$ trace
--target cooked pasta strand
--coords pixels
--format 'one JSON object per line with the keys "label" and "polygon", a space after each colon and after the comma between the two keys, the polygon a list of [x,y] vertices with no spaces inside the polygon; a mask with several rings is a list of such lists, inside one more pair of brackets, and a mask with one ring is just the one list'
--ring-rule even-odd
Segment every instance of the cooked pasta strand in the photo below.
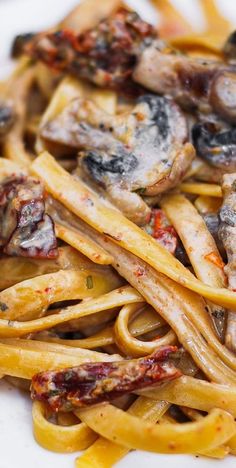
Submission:
{"label": "cooked pasta strand", "polygon": [[41,178],[44,182],[48,191],[57,199],[62,202],[65,206],[97,230],[103,233],[128,250],[140,257],[159,271],[179,283],[190,289],[191,289],[216,303],[225,307],[229,306],[233,309],[236,309],[236,294],[223,288],[213,288],[204,284],[198,280],[179,262],[164,248],[160,245],[150,236],[126,218],[120,213],[108,207],[78,179],[75,179],[62,169],[50,155],[45,152],[38,157],[32,165],[32,171]]}
{"label": "cooked pasta strand", "polygon": [[[25,280],[61,270],[84,270],[89,269],[99,272],[99,267],[91,262],[87,261],[85,257],[79,254],[79,252],[68,246],[58,248],[59,255],[55,260],[51,259],[40,259],[21,257],[5,257],[0,259],[0,269],[1,273],[0,282],[0,290],[3,290],[12,286]],[[100,272],[106,275],[110,272],[104,267]],[[9,276],[9,270],[11,273]]]}
{"label": "cooked pasta strand", "polygon": [[[212,458],[221,459],[225,458],[225,457],[229,452],[229,448],[230,447],[223,445],[211,450],[201,453],[204,455]],[[181,407],[182,412],[191,420],[193,421],[197,421],[203,418],[204,416],[199,412],[195,410],[189,408],[183,407]]]}
{"label": "cooked pasta strand", "polygon": [[[35,332],[51,328],[59,324],[93,314],[100,311],[107,310],[124,305],[124,304],[136,302],[140,303],[144,302],[142,298],[136,291],[129,287],[124,287],[104,295],[98,294],[97,298],[95,293],[95,299],[86,300],[77,305],[68,307],[58,313],[26,322],[21,322],[17,321],[0,319],[0,336],[4,338],[17,337],[23,336],[29,333]],[[40,303],[40,309],[43,307]]]}
{"label": "cooked pasta strand", "polygon": [[109,255],[99,246],[86,235],[78,231],[61,224],[57,223],[55,227],[56,235],[57,237],[66,242],[77,250],[82,253],[95,263],[107,265],[112,263],[112,257]]}
{"label": "cooked pasta strand", "polygon": [[198,212],[202,214],[217,213],[220,208],[222,204],[222,199],[208,196],[200,195],[194,202],[194,206],[197,208]]}
{"label": "cooked pasta strand", "polygon": [[180,424],[174,424],[156,425],[138,418],[110,405],[104,405],[98,408],[95,407],[77,412],[82,421],[87,423],[89,427],[113,442],[119,443],[129,448],[141,449],[159,453],[197,453],[212,449],[229,440],[236,433],[236,426],[232,417],[227,412],[217,409],[211,411],[211,413],[202,420],[196,422]]}
{"label": "cooked pasta strand", "polygon": [[190,56],[205,57],[211,59],[222,59],[222,50],[225,40],[225,35],[219,34],[215,31],[211,32],[207,31],[199,35],[196,33],[179,36],[171,38],[171,45],[190,55]]}
{"label": "cooked pasta strand", "polygon": [[[166,197],[161,201],[161,205],[170,221],[175,228],[184,246],[193,267],[196,275],[201,281],[214,287],[222,288],[227,286],[226,277],[223,270],[224,265],[214,240],[207,228],[202,217],[198,213],[194,206],[182,195],[172,195]],[[225,323],[225,310],[219,306],[209,303],[210,309],[210,315],[216,330],[222,340],[224,339]]]}
{"label": "cooked pasta strand", "polygon": [[45,416],[45,408],[43,403],[34,401],[32,410],[33,428],[34,436],[36,440],[42,447],[55,452],[64,453],[70,453],[85,449],[91,445],[96,439],[96,435],[84,422],[69,426],[62,426],[58,424],[54,424],[48,421]]}
{"label": "cooked pasta strand", "polygon": [[9,85],[6,93],[6,97],[9,97],[13,102],[17,116],[13,127],[6,137],[3,146],[3,155],[7,158],[18,164],[22,167],[28,167],[32,160],[31,155],[26,151],[23,139],[24,126],[25,122],[27,106],[27,97],[30,89],[35,78],[35,71],[33,67],[28,67],[24,65],[25,70],[21,73],[17,73],[9,82]]}
{"label": "cooked pasta strand", "polygon": [[[40,332],[35,335],[35,339],[42,341],[51,342],[82,348],[90,349],[107,346],[115,343],[115,339],[114,326],[110,325],[100,331],[86,338],[80,339],[62,339],[58,337],[53,333],[47,332]],[[159,317],[157,313],[152,310],[146,307],[141,309],[141,313],[135,318],[133,320],[129,326],[129,330],[131,335],[135,337],[139,336],[154,330],[157,330],[165,324],[164,320]],[[0,323],[0,330],[1,328],[1,321]],[[139,307],[140,310],[140,304]]]}
{"label": "cooked pasta strand", "polygon": [[[231,384],[235,379],[235,372],[229,371],[229,368],[235,369],[236,363],[235,357],[226,347],[221,345],[220,341],[216,337],[205,309],[205,305],[200,297],[157,272],[150,267],[141,260],[121,248],[108,239],[104,240],[102,236],[95,232],[93,237],[117,259],[113,265],[121,275],[127,279],[145,298],[171,326],[176,333],[179,340],[193,357],[196,364],[213,380],[224,383],[226,378]],[[142,276],[136,275],[136,271],[144,271]],[[227,363],[227,367],[221,365]]]}
{"label": "cooked pasta strand", "polygon": [[152,341],[141,341],[132,336],[128,329],[129,318],[136,312],[138,305],[134,304],[130,304],[123,307],[119,313],[116,321],[114,329],[115,333],[115,340],[118,346],[125,354],[130,355],[135,357],[144,356],[147,354],[154,352],[157,347],[176,343],[176,337],[175,333],[171,330],[166,333],[163,337],[159,337]]}
{"label": "cooked pasta strand", "polygon": [[179,188],[184,192],[199,195],[204,195],[214,197],[222,197],[222,191],[220,186],[215,184],[199,183],[189,182],[185,182],[181,184],[180,184]]}
{"label": "cooked pasta strand", "polygon": [[[100,436],[92,446],[87,449],[81,457],[77,458],[76,463],[76,468],[88,468],[92,466],[102,468],[110,468],[113,464],[117,462],[129,452],[128,448],[117,444]],[[128,410],[128,413],[151,422],[156,423],[167,410],[170,405],[164,401],[156,402],[148,398],[143,397],[139,397],[131,406]]]}
{"label": "cooked pasta strand", "polygon": [[29,340],[11,340],[0,343],[0,373],[26,379],[30,379],[37,373],[43,370],[56,369],[62,369],[79,365],[86,362],[97,362],[114,360],[118,359],[117,355],[110,356],[104,353],[100,353],[93,351],[71,348],[67,346],[57,345],[50,343],[47,344]]}
{"label": "cooked pasta strand", "polygon": [[174,6],[171,1],[167,0],[152,0],[152,4],[157,8],[158,13],[160,16],[160,24],[158,24],[158,30],[160,35],[165,38],[170,38],[188,33],[190,33],[193,29],[192,25],[185,19],[182,15]]}
{"label": "cooked pasta strand", "polygon": [[140,394],[144,394],[152,399],[165,400],[177,405],[184,406],[202,411],[208,412],[217,407],[229,412],[236,418],[236,385],[226,385],[218,384],[195,378],[188,376],[183,376],[175,381],[167,383],[165,386],[158,387],[158,389],[153,389],[137,392]]}
{"label": "cooked pasta strand", "polygon": [[59,25],[63,28],[67,28],[72,29],[78,33],[84,32],[88,29],[92,28],[97,25],[98,22],[107,17],[114,11],[121,6],[125,4],[120,0],[100,0],[99,4],[96,0],[87,0],[82,2],[73,9],[63,20]]}
{"label": "cooked pasta strand", "polygon": [[0,160],[0,180],[2,180],[7,177],[12,176],[10,175],[15,174],[19,175],[21,174],[23,175],[27,175],[28,172],[26,168],[20,165],[16,162],[9,159],[8,159],[1,157]]}
{"label": "cooked pasta strand", "polygon": [[230,21],[225,18],[220,12],[215,0],[200,0],[201,7],[202,7],[207,24],[207,31],[217,33],[218,35],[222,34],[225,38],[226,37],[228,32],[232,31],[233,27],[233,26]]}
{"label": "cooked pasta strand", "polygon": [[[58,24],[42,33],[18,36],[13,44],[13,55],[18,58],[15,70],[8,79],[0,82],[0,215],[0,272],[0,377],[36,398],[49,399],[49,405],[39,401],[33,402],[32,414],[34,438],[43,448],[59,453],[70,453],[86,449],[75,461],[76,468],[110,468],[133,449],[170,454],[188,453],[221,460],[229,453],[236,456],[236,356],[228,345],[224,322],[231,324],[236,313],[236,289],[228,285],[224,267],[225,251],[223,244],[229,240],[229,253],[234,255],[233,240],[225,232],[217,237],[218,220],[233,225],[236,210],[232,199],[223,204],[222,177],[225,170],[230,178],[233,174],[235,159],[234,137],[235,35],[231,22],[222,15],[216,0],[198,0],[205,17],[205,30],[199,34],[195,24],[188,21],[171,0],[151,0],[160,21],[157,29],[146,23],[121,0],[84,0]],[[83,122],[78,125],[70,102],[83,99],[96,107],[98,113],[81,113]],[[160,95],[156,101],[148,89],[155,89],[155,67],[159,67]],[[137,63],[147,78],[147,92],[138,84]],[[176,186],[160,194],[151,167],[155,162],[160,187]],[[35,198],[28,204],[31,184],[24,183],[32,173],[34,177]],[[188,150],[181,152],[181,141],[198,153],[190,165]],[[50,245],[50,235],[53,239],[52,260],[44,249],[44,237]],[[168,126],[170,106],[179,125]],[[149,155],[150,171],[142,157],[146,149]],[[157,367],[153,363],[154,355],[164,357]],[[155,383],[162,377],[161,369],[168,380],[165,384]],[[65,125],[70,126],[69,138],[64,138]],[[93,404],[107,397],[112,403]],[[190,422],[180,422],[181,411]],[[145,373],[151,381],[150,387],[142,377]],[[139,112],[133,112],[135,103],[140,103]],[[151,64],[153,52],[159,61]],[[170,361],[165,361],[165,352],[170,354]],[[125,395],[117,399],[123,388]],[[138,179],[133,180],[133,168]],[[231,195],[236,189],[232,183]]]}
{"label": "cooked pasta strand", "polygon": [[120,280],[113,275],[109,275],[104,279],[104,275],[93,271],[82,271],[62,270],[57,272],[30,279],[17,284],[5,290],[0,293],[0,302],[1,306],[0,317],[7,321],[17,319],[19,320],[32,319],[45,313],[50,304],[59,301],[77,299],[83,299],[87,297],[95,297],[114,289],[121,284]]}

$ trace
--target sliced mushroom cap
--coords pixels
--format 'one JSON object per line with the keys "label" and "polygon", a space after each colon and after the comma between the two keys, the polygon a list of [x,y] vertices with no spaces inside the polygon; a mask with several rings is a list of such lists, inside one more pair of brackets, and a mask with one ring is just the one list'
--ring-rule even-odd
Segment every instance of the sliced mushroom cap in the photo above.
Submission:
{"label": "sliced mushroom cap", "polygon": [[6,134],[10,131],[15,121],[16,116],[15,113],[13,106],[8,102],[0,101],[0,140],[4,138]]}
{"label": "sliced mushroom cap", "polygon": [[[220,218],[219,237],[222,242],[227,254],[228,262],[224,269],[225,272],[228,278],[228,288],[234,291],[236,290],[236,172],[231,174],[225,174],[223,177],[222,187],[223,197],[223,203],[219,214]],[[236,350],[236,328],[235,313],[229,310],[228,313],[227,330],[226,328],[225,342],[227,347],[235,352]]]}
{"label": "sliced mushroom cap", "polygon": [[206,224],[209,231],[212,235],[216,243],[218,249],[224,260],[226,255],[225,250],[222,241],[219,237],[218,233],[220,224],[220,219],[217,213],[209,213],[207,214],[203,214],[202,216]]}
{"label": "sliced mushroom cap", "polygon": [[113,203],[118,207],[130,218],[140,224],[145,224],[150,210],[139,195],[154,196],[176,186],[184,176],[194,156],[194,148],[190,143],[186,143],[187,137],[187,129],[186,120],[179,108],[171,99],[153,95],[146,95],[139,98],[136,105],[132,111],[122,115],[112,116],[105,113],[91,102],[80,99],[74,101],[63,111],[61,115],[46,125],[41,131],[41,135],[44,139],[71,146],[80,150],[79,166],[92,180],[105,189]]}
{"label": "sliced mushroom cap", "polygon": [[223,51],[223,52],[225,56],[228,60],[235,60],[236,58],[236,31],[233,31],[228,38],[224,46]]}
{"label": "sliced mushroom cap", "polygon": [[24,54],[24,50],[26,46],[36,35],[36,33],[28,32],[29,33],[25,33],[17,35],[14,39],[12,43],[11,50],[11,54],[12,58],[18,58],[22,55]]}
{"label": "sliced mushroom cap", "polygon": [[184,108],[191,111],[197,110],[206,114],[213,112],[230,122],[236,122],[236,69],[234,65],[227,66],[222,62],[214,60],[196,58],[181,54],[164,46],[161,41],[157,41],[145,49],[140,56],[138,64],[134,69],[133,78],[136,82],[155,92],[172,96]]}
{"label": "sliced mushroom cap", "polygon": [[236,70],[222,70],[221,72],[217,73],[212,82],[211,87],[209,100],[215,112],[219,115],[224,119],[235,124],[236,120]]}
{"label": "sliced mushroom cap", "polygon": [[232,172],[236,171],[236,128],[227,128],[226,130],[222,130],[221,126],[214,122],[206,122],[204,123],[199,123],[194,125],[192,131],[192,139],[198,156],[199,156],[208,162],[212,166],[223,170],[226,172]]}

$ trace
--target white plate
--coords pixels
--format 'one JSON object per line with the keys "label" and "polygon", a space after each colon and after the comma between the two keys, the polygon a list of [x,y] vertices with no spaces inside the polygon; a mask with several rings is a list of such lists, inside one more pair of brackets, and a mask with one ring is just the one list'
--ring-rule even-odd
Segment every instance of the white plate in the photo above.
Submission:
{"label": "white plate", "polygon": [[[37,445],[32,435],[31,412],[31,405],[29,399],[24,394],[0,381],[0,468],[22,467],[27,468],[48,468],[52,466],[59,468],[69,468],[74,466],[74,460],[77,454],[64,455],[48,452]],[[12,39],[18,32],[36,31],[52,25],[58,20],[72,7],[77,4],[78,0],[0,0],[0,76],[7,75],[12,65],[8,58],[9,47]],[[172,456],[151,454],[146,452],[135,451],[131,453],[115,466],[122,468],[143,468],[146,464],[147,468],[162,467],[167,464],[169,468],[190,468],[212,468],[217,464],[223,468],[235,468],[235,458],[229,456],[223,461],[217,462],[209,459],[186,456]],[[186,17],[194,20],[201,30],[203,19],[196,0],[174,0]],[[144,0],[130,0],[130,4],[134,5],[148,20],[155,22],[156,16],[154,10],[147,5]],[[219,4],[223,11],[236,23],[236,3],[231,0],[220,0]]]}

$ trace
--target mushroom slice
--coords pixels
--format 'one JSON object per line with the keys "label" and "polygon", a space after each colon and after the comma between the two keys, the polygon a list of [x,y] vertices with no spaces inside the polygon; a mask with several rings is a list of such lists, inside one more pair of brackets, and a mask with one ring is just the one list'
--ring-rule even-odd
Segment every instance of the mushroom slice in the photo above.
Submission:
{"label": "mushroom slice", "polygon": [[226,58],[230,61],[235,62],[236,58],[236,31],[233,31],[229,36],[227,39],[223,48],[223,52]]}
{"label": "mushroom slice", "polygon": [[91,102],[83,99],[74,100],[58,117],[46,124],[41,131],[41,135],[44,139],[63,144],[79,150],[80,154],[79,162],[80,172],[104,189],[113,203],[131,219],[141,225],[146,223],[150,210],[139,195],[154,196],[176,186],[183,178],[195,154],[193,146],[187,142],[187,129],[186,120],[179,108],[171,99],[153,95],[146,95],[139,98],[133,110],[124,114],[115,116],[108,115]]}
{"label": "mushroom slice", "polygon": [[[225,272],[228,277],[228,288],[234,291],[236,290],[236,173],[231,174],[225,174],[223,177],[222,189],[224,198],[222,207],[220,211],[220,220],[219,237],[221,240],[227,253],[228,263],[225,268]],[[236,352],[236,316],[235,312],[228,311],[228,318],[225,340],[227,347]]]}
{"label": "mushroom slice", "polygon": [[15,111],[11,103],[6,101],[0,101],[0,141],[2,140],[11,129],[15,121],[16,117]]}
{"label": "mushroom slice", "polygon": [[236,172],[236,128],[227,128],[222,130],[221,125],[214,122],[205,122],[203,123],[194,124],[192,131],[193,144],[194,144],[197,154],[212,166],[224,170],[224,172]]}

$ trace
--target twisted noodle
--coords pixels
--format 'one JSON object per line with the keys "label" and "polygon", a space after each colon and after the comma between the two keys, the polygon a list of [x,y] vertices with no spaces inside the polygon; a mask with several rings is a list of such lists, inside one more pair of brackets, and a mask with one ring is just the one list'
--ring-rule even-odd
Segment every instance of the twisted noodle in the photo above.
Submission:
{"label": "twisted noodle", "polygon": [[45,410],[43,406],[40,402],[34,402],[32,411],[34,435],[38,443],[45,448],[57,452],[68,453],[86,449],[89,446],[93,443],[96,438],[96,434],[88,428],[88,426],[84,423],[80,423],[66,427],[54,424],[48,421],[45,417]]}
{"label": "twisted noodle", "polygon": [[[99,347],[104,347],[115,343],[116,339],[113,325],[109,325],[100,331],[86,338],[80,339],[62,339],[57,336],[52,332],[40,332],[35,335],[37,339],[41,341],[52,342],[82,348],[91,349]],[[135,337],[145,334],[156,329],[157,331],[165,325],[165,323],[163,319],[151,309],[146,307],[144,308],[146,309],[138,307],[140,312],[138,316],[134,318],[129,327],[130,334]],[[127,306],[128,299],[126,299],[125,301]],[[134,344],[138,344],[137,339]],[[5,331],[3,336],[6,336]],[[81,326],[81,319],[80,321],[80,328]],[[99,318],[100,322],[102,320]],[[79,327],[78,320],[77,322]]]}
{"label": "twisted noodle", "polygon": [[100,295],[97,299],[92,299],[82,302],[78,305],[68,307],[58,313],[37,319],[24,322],[12,321],[0,319],[0,336],[5,337],[20,337],[32,332],[35,332],[47,329],[59,324],[82,317],[93,314],[102,310],[107,310],[111,309],[115,306],[121,306],[125,304],[136,302],[142,302],[143,300],[141,296],[136,291],[129,287],[127,288],[121,288],[111,292],[104,296]]}
{"label": "twisted noodle", "polygon": [[[162,426],[152,424],[145,421],[139,421],[138,418],[110,405],[104,405],[103,409],[95,407],[78,412],[81,419],[97,432],[109,439],[130,448],[138,448],[161,453],[184,453],[203,452],[215,448],[221,442],[227,441],[236,431],[236,427],[233,418],[226,412],[215,409],[205,418],[198,422],[182,424],[166,424],[164,432]],[[201,437],[196,436],[197,432],[201,434]],[[115,424],[110,423],[115,420]]]}
{"label": "twisted noodle", "polygon": [[[100,436],[84,453],[83,455],[76,460],[76,468],[84,468],[92,465],[107,468],[111,466],[125,456],[129,452],[129,448],[117,444]],[[128,410],[128,413],[154,423],[156,423],[168,409],[170,407],[169,403],[163,401],[157,402],[145,397],[139,397],[131,406]]]}
{"label": "twisted noodle", "polygon": [[153,352],[156,348],[158,344],[158,346],[174,344],[176,341],[176,337],[175,333],[171,330],[167,332],[164,336],[150,342],[143,342],[133,337],[129,332],[128,327],[128,322],[130,317],[136,311],[138,306],[133,304],[131,305],[127,305],[122,308],[117,318],[114,329],[115,333],[116,341],[119,347],[125,354],[135,356],[135,357],[144,355]]}

